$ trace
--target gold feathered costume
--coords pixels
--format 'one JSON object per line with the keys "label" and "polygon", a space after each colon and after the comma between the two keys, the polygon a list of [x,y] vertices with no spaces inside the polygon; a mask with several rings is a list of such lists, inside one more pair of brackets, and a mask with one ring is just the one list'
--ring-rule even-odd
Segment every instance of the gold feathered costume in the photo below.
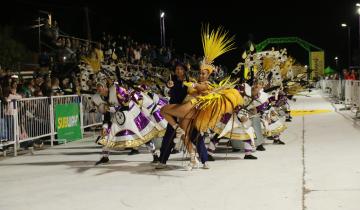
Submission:
{"label": "gold feathered costume", "polygon": [[[206,132],[209,128],[213,129],[217,123],[225,113],[233,112],[236,107],[243,104],[243,99],[239,93],[235,88],[235,82],[230,82],[230,77],[222,81],[218,84],[209,84],[209,89],[205,95],[200,95],[196,97],[196,100],[192,100],[192,102],[195,106],[196,112],[194,120],[191,124],[191,127],[195,127],[199,132]],[[228,32],[224,31],[222,27],[219,28],[210,32],[208,24],[202,31],[202,43],[204,51],[204,58],[199,69],[203,70],[205,69],[212,73],[215,68],[213,62],[216,58],[228,51],[234,49],[234,36],[230,38],[227,37]]]}
{"label": "gold feathered costume", "polygon": [[232,113],[234,109],[240,105],[243,105],[244,101],[240,94],[238,90],[234,88],[235,82],[231,83],[228,78],[222,81],[221,81],[219,85],[211,84],[212,88],[210,92],[206,95],[197,97],[197,101],[194,106],[199,110],[194,121],[196,129],[201,132],[205,132],[208,128],[213,129],[217,123],[225,113]]}

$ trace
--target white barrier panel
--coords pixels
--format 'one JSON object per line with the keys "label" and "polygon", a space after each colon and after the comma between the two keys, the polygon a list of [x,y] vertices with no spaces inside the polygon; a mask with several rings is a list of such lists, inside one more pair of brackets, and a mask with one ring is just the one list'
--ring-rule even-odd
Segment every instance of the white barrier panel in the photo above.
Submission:
{"label": "white barrier panel", "polygon": [[85,95],[82,95],[81,101],[83,113],[83,123],[82,128],[87,128],[89,127],[101,125],[103,121],[103,116],[101,113],[97,112],[96,113],[96,108],[92,101],[91,96],[92,95],[83,94]]}
{"label": "white barrier panel", "polygon": [[326,80],[326,82],[324,84],[324,89],[329,89],[329,91],[330,95],[338,100],[344,100],[344,99],[345,81],[339,80]]}
{"label": "white barrier panel", "polygon": [[354,102],[358,108],[359,106],[360,108],[360,81],[354,81],[354,85],[353,98]]}
{"label": "white barrier panel", "polygon": [[360,107],[360,81],[358,80],[323,80],[320,82],[322,91],[325,92],[330,89],[330,94],[331,96],[336,98],[339,100],[345,100],[345,105],[350,105],[354,107]]}
{"label": "white barrier panel", "polygon": [[360,81],[358,80],[352,81],[348,80],[347,83],[347,85],[345,91],[347,91],[349,92],[345,94],[348,96],[348,100],[350,105],[359,107],[360,103]]}
{"label": "white barrier panel", "polygon": [[330,85],[330,93],[332,97],[336,97],[337,89],[338,89],[339,81],[335,80],[331,80],[329,81]]}
{"label": "white barrier panel", "polygon": [[344,90],[345,98],[345,104],[350,105],[354,104],[352,102],[352,94],[353,86],[352,88],[353,81],[347,80],[345,82],[345,92]]}
{"label": "white barrier panel", "polygon": [[328,93],[331,94],[332,82],[334,80],[321,80],[320,83],[321,88],[324,93]]}
{"label": "white barrier panel", "polygon": [[53,107],[54,107],[58,104],[65,104],[76,103],[80,103],[80,96],[76,95],[66,95],[62,96],[52,96],[51,99],[52,97]]}
{"label": "white barrier panel", "polygon": [[49,136],[51,135],[51,131],[50,108],[51,104],[50,103],[50,99],[46,97],[38,97],[36,98],[26,98],[18,100],[16,102],[17,123],[16,128],[17,126],[18,141],[19,143],[31,140],[33,140]]}

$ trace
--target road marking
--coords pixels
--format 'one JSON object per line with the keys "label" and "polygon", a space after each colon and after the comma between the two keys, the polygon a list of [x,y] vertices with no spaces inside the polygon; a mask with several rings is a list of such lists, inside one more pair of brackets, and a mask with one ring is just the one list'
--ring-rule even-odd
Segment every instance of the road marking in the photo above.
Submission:
{"label": "road marking", "polygon": [[317,110],[291,110],[291,116],[296,116],[313,115],[325,113],[333,112],[333,110],[329,110],[325,109],[324,110],[320,109],[315,109]]}

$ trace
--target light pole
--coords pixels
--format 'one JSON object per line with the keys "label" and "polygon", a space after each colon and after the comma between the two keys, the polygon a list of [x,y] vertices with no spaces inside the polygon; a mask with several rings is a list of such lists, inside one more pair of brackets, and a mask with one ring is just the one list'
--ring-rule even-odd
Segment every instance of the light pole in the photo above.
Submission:
{"label": "light pole", "polygon": [[161,40],[161,45],[162,47],[166,46],[165,35],[165,12],[161,10],[160,11],[160,24]]}
{"label": "light pole", "polygon": [[41,22],[41,19],[39,15],[38,20],[38,43],[39,57],[41,54],[41,24],[40,26]]}
{"label": "light pole", "polygon": [[339,59],[337,55],[334,59],[335,61],[336,68],[338,68],[338,61]]}
{"label": "light pole", "polygon": [[39,28],[38,29],[38,50],[40,55],[41,53],[41,28],[44,24],[40,22],[43,20],[40,16],[35,20],[34,21],[38,23],[29,27],[33,29]]}
{"label": "light pole", "polygon": [[360,3],[356,3],[357,11],[359,22],[359,32],[358,37],[359,35],[358,40],[359,38],[358,43],[358,47],[360,50]]}
{"label": "light pole", "polygon": [[347,30],[348,32],[348,36],[347,34],[348,38],[347,36],[348,40],[348,48],[347,46],[348,50],[348,68],[350,68],[351,64],[351,31],[350,26],[345,23],[343,23],[342,22],[341,27],[349,29]]}

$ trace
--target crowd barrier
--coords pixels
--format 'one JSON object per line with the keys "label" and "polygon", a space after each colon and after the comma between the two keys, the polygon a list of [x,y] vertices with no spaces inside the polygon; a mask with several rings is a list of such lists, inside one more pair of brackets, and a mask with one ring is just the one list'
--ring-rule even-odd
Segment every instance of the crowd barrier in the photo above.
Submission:
{"label": "crowd barrier", "polygon": [[359,114],[360,102],[360,80],[321,80],[320,83],[321,88],[324,93],[328,93],[331,97],[335,99],[339,102],[341,102],[353,109],[356,110],[356,116],[360,115]]}
{"label": "crowd barrier", "polygon": [[[16,132],[14,128],[14,118],[11,114],[11,108],[15,108],[15,103],[17,102],[13,101],[8,103],[3,101],[0,101],[0,145],[1,147],[5,147],[10,145],[14,145]],[[16,144],[14,148],[16,151]]]}
{"label": "crowd barrier", "polygon": [[349,80],[347,80],[345,84],[345,103],[350,105],[353,106],[360,107],[360,81],[358,80],[353,81]]}
{"label": "crowd barrier", "polygon": [[51,147],[54,145],[55,137],[57,133],[55,123],[55,107],[59,104],[66,104],[75,103],[79,104],[81,132],[84,133],[84,129],[101,125],[103,120],[102,114],[95,112],[95,108],[91,102],[91,95],[69,95],[65,96],[40,97],[32,98],[26,98],[3,103],[5,102],[0,102],[0,148],[8,146],[14,146],[14,156],[17,156],[17,149],[20,143],[40,139],[45,139],[50,140]]}

